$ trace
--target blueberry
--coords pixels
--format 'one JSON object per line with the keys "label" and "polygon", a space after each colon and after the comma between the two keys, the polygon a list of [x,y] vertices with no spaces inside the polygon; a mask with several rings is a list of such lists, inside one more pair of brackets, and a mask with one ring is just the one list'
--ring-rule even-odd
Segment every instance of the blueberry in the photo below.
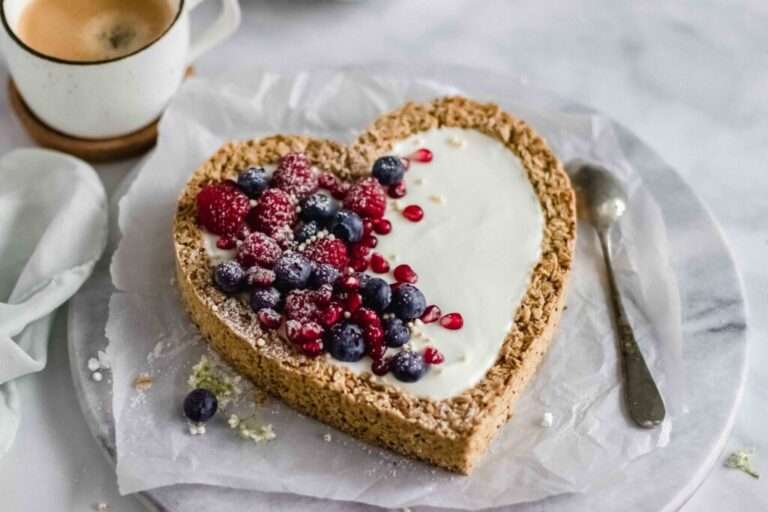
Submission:
{"label": "blueberry", "polygon": [[361,294],[363,298],[364,305],[376,311],[381,312],[385,310],[390,304],[392,297],[392,291],[390,285],[384,280],[380,278],[367,278],[361,286]]}
{"label": "blueberry", "polygon": [[340,361],[352,362],[358,361],[364,357],[365,353],[365,344],[361,328],[355,324],[348,322],[342,322],[333,326],[327,335],[327,342],[328,350],[332,357]]}
{"label": "blueberry", "polygon": [[300,224],[294,231],[294,238],[297,242],[301,243],[306,241],[317,234],[320,230],[320,227],[317,222],[313,221]]}
{"label": "blueberry", "polygon": [[363,222],[360,216],[356,213],[349,210],[339,210],[336,214],[331,227],[332,233],[338,238],[349,243],[354,243],[360,241],[363,236]]}
{"label": "blueberry", "polygon": [[418,381],[423,375],[427,368],[423,357],[420,353],[404,350],[392,357],[390,361],[389,368],[395,378],[401,381],[410,383]]}
{"label": "blueberry", "polygon": [[403,283],[392,288],[392,298],[390,308],[393,313],[398,317],[406,321],[415,319],[421,316],[426,308],[426,301],[425,297],[421,291],[413,285]]}
{"label": "blueberry", "polygon": [[250,198],[256,198],[269,186],[269,180],[264,169],[255,167],[251,167],[238,175],[237,182],[238,187]]}
{"label": "blueberry", "polygon": [[265,288],[259,288],[252,290],[250,298],[250,304],[253,311],[257,312],[265,308],[276,310],[278,310],[282,299],[281,293],[275,287],[267,287]]}
{"label": "blueberry", "polygon": [[233,260],[218,264],[214,271],[214,284],[223,292],[229,294],[237,293],[243,289],[246,277],[246,272],[237,261]]}
{"label": "blueberry", "polygon": [[308,221],[316,221],[322,224],[326,223],[332,220],[339,208],[338,204],[331,196],[321,193],[315,193],[304,200],[301,205],[301,211],[300,215],[303,220]]}
{"label": "blueberry", "polygon": [[356,275],[359,281],[361,289],[365,288],[367,284],[373,277],[369,274],[362,272],[360,272],[356,274]]}
{"label": "blueberry", "polygon": [[184,400],[183,405],[184,414],[190,420],[197,423],[207,421],[213,417],[217,410],[218,406],[217,398],[210,390],[199,388],[190,392]]}
{"label": "blueberry", "polygon": [[399,318],[387,318],[383,324],[384,330],[385,344],[389,347],[397,348],[402,346],[409,341],[411,334],[409,327]]}
{"label": "blueberry", "polygon": [[405,171],[405,167],[402,160],[398,157],[394,156],[385,156],[377,159],[374,163],[372,171],[373,176],[383,185],[386,186],[392,185],[402,181]]}
{"label": "blueberry", "polygon": [[287,290],[305,287],[310,276],[312,269],[311,263],[306,257],[299,253],[293,252],[289,252],[283,254],[277,261],[273,269],[276,277],[276,287],[282,290]]}
{"label": "blueberry", "polygon": [[333,285],[341,274],[333,265],[323,263],[315,265],[309,280],[310,287],[314,289],[320,288],[323,285],[329,284]]}

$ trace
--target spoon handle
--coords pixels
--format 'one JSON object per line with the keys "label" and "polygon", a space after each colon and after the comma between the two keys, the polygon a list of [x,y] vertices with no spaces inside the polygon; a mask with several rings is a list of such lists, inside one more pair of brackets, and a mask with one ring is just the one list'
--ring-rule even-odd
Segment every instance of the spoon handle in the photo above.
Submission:
{"label": "spoon handle", "polygon": [[616,283],[607,231],[606,229],[598,231],[599,238],[607,271],[610,291],[612,309],[616,325],[624,375],[624,386],[626,405],[630,416],[638,426],[645,428],[651,428],[661,423],[665,416],[665,408],[663,400],[644,359],[638,345],[622,302],[620,293]]}

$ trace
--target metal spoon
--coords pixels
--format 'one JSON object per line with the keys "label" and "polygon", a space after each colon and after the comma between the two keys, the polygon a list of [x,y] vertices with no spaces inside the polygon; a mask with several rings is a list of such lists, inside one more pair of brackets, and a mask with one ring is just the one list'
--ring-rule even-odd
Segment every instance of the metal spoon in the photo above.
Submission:
{"label": "metal spoon", "polygon": [[622,302],[620,292],[616,284],[612,261],[610,243],[608,234],[611,227],[625,212],[627,207],[626,195],[619,181],[606,170],[598,166],[578,161],[572,161],[566,166],[577,192],[579,210],[596,229],[601,246],[608,277],[612,307],[616,325],[624,375],[624,391],[627,408],[630,416],[639,427],[651,428],[661,423],[665,416],[665,406],[662,398],[639,348]]}

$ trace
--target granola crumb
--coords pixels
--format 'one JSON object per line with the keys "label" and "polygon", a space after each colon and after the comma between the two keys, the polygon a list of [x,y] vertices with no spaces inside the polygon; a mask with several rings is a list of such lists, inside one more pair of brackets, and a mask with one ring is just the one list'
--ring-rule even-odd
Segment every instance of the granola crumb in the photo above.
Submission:
{"label": "granola crumb", "polygon": [[87,364],[88,369],[92,372],[94,372],[100,369],[101,365],[98,359],[94,357],[92,357],[88,359]]}
{"label": "granola crumb", "polygon": [[550,412],[545,412],[542,417],[540,425],[545,428],[550,428],[553,424],[553,414]]}
{"label": "granola crumb", "polygon": [[152,387],[153,383],[153,379],[147,372],[141,372],[135,379],[133,385],[135,389],[141,392],[148,391]]}
{"label": "granola crumb", "polygon": [[96,382],[101,382],[103,379],[103,375],[100,371],[96,371],[92,373],[92,380],[94,380]]}
{"label": "granola crumb", "polygon": [[206,435],[206,427],[204,423],[199,423],[189,422],[189,433],[194,436],[201,435]]}
{"label": "granola crumb", "polygon": [[323,436],[323,440],[326,442],[331,442],[332,440],[332,435],[329,433],[325,433]]}
{"label": "granola crumb", "polygon": [[95,504],[93,508],[97,511],[100,512],[107,512],[112,510],[111,506],[107,503],[103,502],[98,502],[100,503]]}
{"label": "granola crumb", "polygon": [[439,195],[433,195],[429,196],[429,200],[434,203],[436,204],[445,205],[447,201],[445,196],[441,194]]}
{"label": "granola crumb", "polygon": [[264,338],[258,338],[255,343],[257,347],[264,347],[266,344],[266,340],[265,342]]}
{"label": "granola crumb", "polygon": [[455,135],[448,138],[447,143],[452,147],[460,149],[464,148],[466,145],[466,141]]}

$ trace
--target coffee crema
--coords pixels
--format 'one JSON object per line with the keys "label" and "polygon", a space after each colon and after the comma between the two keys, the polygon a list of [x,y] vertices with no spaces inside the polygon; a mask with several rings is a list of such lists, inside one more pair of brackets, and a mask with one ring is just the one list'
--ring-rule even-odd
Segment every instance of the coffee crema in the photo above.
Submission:
{"label": "coffee crema", "polygon": [[16,32],[19,38],[27,45],[42,54],[67,61],[99,61],[117,58],[130,54],[145,47],[160,37],[173,22],[179,3],[168,0],[31,0],[21,14]]}

